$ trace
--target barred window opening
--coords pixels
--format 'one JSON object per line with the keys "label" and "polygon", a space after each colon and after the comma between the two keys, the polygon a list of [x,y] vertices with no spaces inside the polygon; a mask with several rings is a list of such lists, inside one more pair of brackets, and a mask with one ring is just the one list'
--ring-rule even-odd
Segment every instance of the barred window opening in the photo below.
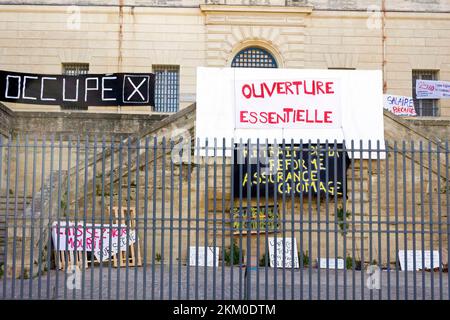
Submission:
{"label": "barred window opening", "polygon": [[179,109],[179,66],[169,65],[153,65],[153,72],[155,75],[155,103],[154,110],[157,112],[177,112]]}
{"label": "barred window opening", "polygon": [[416,94],[416,80],[438,80],[437,71],[431,70],[412,70],[412,96],[414,100],[414,104],[416,112],[418,116],[438,116],[438,99],[417,99]]}
{"label": "barred window opening", "polygon": [[246,48],[242,50],[234,57],[232,62],[231,67],[252,68],[278,68],[277,63],[275,59],[272,54],[265,50],[261,48],[255,47],[249,47],[251,48]]}

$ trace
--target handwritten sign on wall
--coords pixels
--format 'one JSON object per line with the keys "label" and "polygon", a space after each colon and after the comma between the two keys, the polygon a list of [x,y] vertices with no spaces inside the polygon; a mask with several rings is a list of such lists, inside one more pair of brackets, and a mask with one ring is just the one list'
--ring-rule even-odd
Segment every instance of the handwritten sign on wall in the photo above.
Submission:
{"label": "handwritten sign on wall", "polygon": [[416,80],[416,95],[417,99],[450,99],[450,82],[448,81],[421,80]]}
{"label": "handwritten sign on wall", "polygon": [[269,243],[269,261],[271,267],[284,268],[299,268],[299,261],[297,247],[295,237],[293,243],[291,238],[277,238],[271,237],[268,239]]}
{"label": "handwritten sign on wall", "polygon": [[342,197],[346,176],[346,171],[350,163],[347,153],[342,151],[343,144],[330,144],[326,150],[324,145],[282,146],[272,146],[260,147],[258,151],[255,146],[237,146],[235,151],[234,166],[234,197],[247,196],[249,187],[251,197],[258,195],[258,191],[262,197],[268,192],[269,196],[274,196],[275,191],[279,194],[294,194],[307,193],[334,196],[335,194]]}
{"label": "handwritten sign on wall", "polygon": [[205,246],[194,247],[196,246],[190,246],[189,257],[189,265],[194,266],[205,266],[205,259],[206,261],[206,266],[211,267],[218,266],[219,260],[219,247],[206,247],[206,260],[205,257]]}
{"label": "handwritten sign on wall", "polygon": [[233,211],[233,230],[235,234],[246,233],[249,228],[251,232],[263,233],[266,232],[273,232],[278,229],[281,220],[279,217],[279,213],[275,211],[273,206],[268,206],[267,208],[262,204],[259,209],[255,205],[249,209],[245,206],[241,207],[235,207]]}
{"label": "handwritten sign on wall", "polygon": [[93,252],[97,260],[102,261],[108,260],[111,256],[115,255],[118,251],[126,251],[128,246],[134,243],[138,240],[135,230],[127,230],[127,225],[117,225],[97,224],[93,225],[80,222],[77,225],[73,222],[66,223],[64,220],[60,222],[54,222],[52,226],[52,237],[54,248],[63,251],[82,251]]}
{"label": "handwritten sign on wall", "polygon": [[[432,251],[428,250],[421,251],[421,250],[406,250],[399,250],[398,254],[401,270],[408,271],[416,271],[424,269],[431,269],[438,268],[440,265],[439,252],[436,250]],[[415,270],[414,267],[414,260],[415,262]],[[430,261],[433,260],[433,263]]]}
{"label": "handwritten sign on wall", "polygon": [[414,105],[414,101],[412,97],[393,95],[384,95],[384,108],[389,111],[396,115],[403,116],[417,116]]}

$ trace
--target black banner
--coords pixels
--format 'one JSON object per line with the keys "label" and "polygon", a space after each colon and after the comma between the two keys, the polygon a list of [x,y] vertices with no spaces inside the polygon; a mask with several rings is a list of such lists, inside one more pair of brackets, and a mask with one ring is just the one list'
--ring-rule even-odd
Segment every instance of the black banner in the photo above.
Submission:
{"label": "black banner", "polygon": [[4,71],[0,71],[0,101],[30,104],[52,105],[103,106],[122,106],[145,105],[154,106],[154,89],[155,81],[154,74],[148,73],[125,73],[103,74],[88,74],[76,76],[64,75],[53,75],[33,74]]}
{"label": "black banner", "polygon": [[263,197],[267,194],[272,198],[276,189],[278,195],[289,195],[302,193],[316,195],[342,196],[345,185],[346,173],[350,162],[347,153],[343,151],[343,144],[330,144],[325,151],[325,144],[317,145],[297,145],[293,146],[287,145],[283,148],[279,146],[260,146],[258,153],[255,145],[248,147],[244,145],[236,146],[234,154],[234,197],[247,197],[248,187],[250,182],[250,197],[257,197],[259,183],[259,195]]}

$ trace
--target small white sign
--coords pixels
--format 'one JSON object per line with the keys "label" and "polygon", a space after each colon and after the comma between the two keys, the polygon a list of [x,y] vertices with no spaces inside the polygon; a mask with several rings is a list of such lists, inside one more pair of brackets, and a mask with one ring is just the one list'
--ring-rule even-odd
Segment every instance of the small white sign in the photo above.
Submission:
{"label": "small white sign", "polygon": [[417,99],[450,99],[450,82],[448,81],[421,80],[419,78],[416,82],[416,95]]}
{"label": "small white sign", "polygon": [[[414,250],[406,250],[406,262],[405,259],[405,250],[399,250],[399,253],[398,253],[401,270],[405,271],[414,271],[414,270],[418,271],[424,269],[422,268],[431,269],[438,268],[440,265],[439,254],[437,250],[433,250],[432,254],[430,250],[423,250],[424,260],[423,262],[422,258],[422,251],[420,250],[412,251]],[[431,255],[433,258],[433,265],[431,265]],[[414,257],[415,259],[415,270],[414,267]]]}
{"label": "small white sign", "polygon": [[334,258],[330,258],[328,259],[324,258],[320,258],[318,262],[320,268],[327,268],[327,260],[328,262],[328,267],[329,269],[344,269],[344,260],[339,258],[337,260],[337,268],[336,267],[336,259]]}
{"label": "small white sign", "polygon": [[[286,268],[299,268],[299,261],[296,242],[295,237],[292,244],[292,238],[277,238],[275,242],[275,238],[271,237],[269,239],[269,245],[270,267],[275,267],[275,259],[276,261],[276,267],[279,268],[285,267]],[[275,244],[276,242],[276,259],[275,257]],[[292,261],[292,254],[294,258],[294,261]]]}
{"label": "small white sign", "polygon": [[[198,246],[198,252],[196,246],[190,246],[190,250],[189,265],[192,266],[205,266],[205,247],[203,246]],[[219,262],[219,247],[206,247],[206,266],[211,267],[218,266]],[[197,257],[197,263],[196,262],[196,255]],[[197,255],[197,251],[198,253],[198,257]]]}

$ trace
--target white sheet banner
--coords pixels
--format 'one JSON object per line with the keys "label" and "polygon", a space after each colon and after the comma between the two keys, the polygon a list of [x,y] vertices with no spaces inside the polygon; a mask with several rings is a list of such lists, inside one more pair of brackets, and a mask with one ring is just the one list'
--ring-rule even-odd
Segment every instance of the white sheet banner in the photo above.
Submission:
{"label": "white sheet banner", "polygon": [[92,224],[85,224],[80,222],[75,226],[75,222],[71,222],[67,225],[65,221],[54,222],[52,226],[52,237],[54,248],[63,251],[82,251],[93,252],[98,261],[104,261],[108,259],[119,251],[126,251],[127,246],[136,242],[137,238],[135,230],[131,230],[127,232],[127,225],[118,226],[117,224],[110,225],[106,224],[95,224],[93,229]]}
{"label": "white sheet banner", "polygon": [[393,95],[386,94],[384,97],[384,108],[389,111],[396,115],[401,116],[418,116],[415,110],[413,98],[405,96]]}
{"label": "white sheet banner", "polygon": [[450,82],[446,81],[422,80],[416,80],[416,95],[417,99],[450,99]]}

